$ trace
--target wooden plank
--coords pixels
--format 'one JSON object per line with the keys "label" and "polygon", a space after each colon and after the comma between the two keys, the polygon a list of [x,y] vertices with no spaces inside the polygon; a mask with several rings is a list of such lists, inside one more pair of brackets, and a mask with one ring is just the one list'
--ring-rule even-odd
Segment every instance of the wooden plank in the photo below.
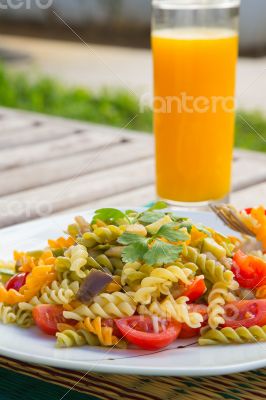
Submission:
{"label": "wooden plank", "polygon": [[[119,194],[83,204],[73,208],[64,211],[60,213],[85,211],[90,208],[110,207],[135,207],[142,206],[156,199],[156,193],[154,185],[148,185],[148,186]],[[266,207],[266,182],[261,184],[250,187],[243,190],[237,191],[231,194],[230,202],[240,209],[250,206],[256,206],[263,203]]]}
{"label": "wooden plank", "polygon": [[78,127],[76,129],[72,125],[68,126],[63,126],[60,124],[53,124],[49,121],[45,123],[45,122],[36,121],[36,123],[27,121],[27,125],[19,130],[14,131],[6,133],[6,131],[1,131],[0,142],[0,148],[1,150],[5,148],[12,147],[12,148],[20,146],[34,143],[38,143],[46,141],[52,141],[60,138],[64,138],[71,134],[80,134],[83,130]]}
{"label": "wooden plank", "polygon": [[115,136],[100,135],[96,132],[81,132],[79,135],[67,136],[64,140],[60,139],[36,144],[31,144],[13,149],[7,149],[0,152],[0,170],[6,170],[8,169],[22,167],[26,165],[30,165],[41,162],[45,160],[53,159],[63,157],[77,153],[85,152],[91,150],[95,150],[107,145],[114,145],[126,139],[119,133]]}
{"label": "wooden plank", "polygon": [[65,118],[54,116],[47,115],[42,113],[27,111],[28,110],[17,109],[5,107],[0,107],[0,116],[1,120],[7,121],[8,120],[13,120],[15,119],[32,121],[39,120],[43,121],[47,119],[50,119],[67,121],[67,119]]}
{"label": "wooden plank", "polygon": [[71,126],[74,129],[83,129],[116,135],[118,131],[120,132],[124,131],[125,132],[132,137],[139,137],[141,133],[142,135],[151,136],[151,135],[144,132],[138,132],[130,130],[130,125],[118,127],[115,127],[92,123],[87,122],[63,117],[54,116],[21,110],[17,110],[0,107],[0,118],[18,119],[17,118],[25,119],[32,122],[36,122],[43,124],[47,124],[51,127],[54,125],[59,125],[62,127],[67,127]]}
{"label": "wooden plank", "polygon": [[239,149],[235,149],[234,152],[234,160],[236,161],[240,159],[246,159],[255,160],[253,159],[259,160],[257,159],[264,160],[264,162],[266,158],[266,154],[265,152],[261,152],[248,150]]}
{"label": "wooden plank", "polygon": [[121,168],[120,166],[96,173],[54,184],[33,190],[26,191],[3,197],[0,200],[0,226],[5,226],[48,215],[58,212],[62,210],[77,206],[86,202],[92,202],[110,196],[150,185],[154,182],[154,165],[153,160],[148,159],[125,165]]}
{"label": "wooden plank", "polygon": [[259,153],[256,158],[256,153],[252,151],[252,158],[250,154],[249,157],[245,157],[244,154],[237,158],[233,165],[233,191],[235,191],[266,181],[266,156]]}
{"label": "wooden plank", "polygon": [[110,196],[80,205],[76,207],[60,212],[60,214],[68,212],[76,212],[86,210],[90,208],[111,207],[140,207],[153,201],[156,199],[156,193],[154,185],[147,185],[147,186],[128,191],[115,195]]}
{"label": "wooden plank", "polygon": [[99,149],[98,151],[90,151],[53,160],[42,162],[34,165],[34,173],[31,165],[1,172],[0,196],[18,192],[29,189],[61,181],[75,177],[80,176],[116,166],[121,164],[121,169],[128,163],[153,156],[153,149],[152,142],[149,137],[145,137],[140,140],[135,140],[123,143],[118,142],[114,145]]}
{"label": "wooden plank", "polygon": [[17,118],[12,119],[10,118],[11,119],[6,119],[0,120],[1,133],[1,137],[3,133],[4,134],[13,133],[22,129],[28,128],[32,126],[33,124],[37,122],[38,121],[31,121],[27,119]]}
{"label": "wooden plank", "polygon": [[1,121],[7,120],[11,120],[16,116],[18,117],[22,115],[20,111],[21,110],[16,110],[11,108],[1,107],[0,108],[0,117]]}
{"label": "wooden plank", "polygon": [[262,204],[266,207],[266,181],[263,183],[246,188],[245,189],[234,192],[231,196],[231,202],[237,207],[241,209],[243,208],[255,206]]}
{"label": "wooden plank", "polygon": [[[136,190],[123,193],[113,196],[104,198],[96,201],[90,202],[74,208],[69,211],[85,210],[91,208],[113,206],[121,207],[124,206],[128,207],[133,206],[133,207],[142,206],[156,199],[156,193],[154,185],[150,185]],[[241,190],[237,191],[231,194],[230,202],[240,209],[251,206],[257,206],[261,204],[266,205],[266,182]]]}

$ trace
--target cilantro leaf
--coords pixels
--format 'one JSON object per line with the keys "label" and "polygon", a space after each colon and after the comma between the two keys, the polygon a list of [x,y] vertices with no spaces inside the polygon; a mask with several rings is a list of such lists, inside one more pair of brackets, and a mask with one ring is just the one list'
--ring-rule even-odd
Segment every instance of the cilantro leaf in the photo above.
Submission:
{"label": "cilantro leaf", "polygon": [[148,250],[144,256],[144,261],[149,265],[161,265],[173,262],[177,260],[182,251],[183,247],[182,245],[178,246],[166,243],[157,239],[154,243],[152,247]]}
{"label": "cilantro leaf", "polygon": [[139,221],[146,224],[150,224],[157,221],[158,220],[164,217],[166,215],[163,213],[161,213],[153,211],[146,211],[139,217]]}
{"label": "cilantro leaf", "polygon": [[121,211],[117,209],[113,208],[103,208],[96,210],[92,220],[92,223],[94,223],[98,220],[111,223],[119,222],[120,221],[129,222],[127,215]]}
{"label": "cilantro leaf", "polygon": [[168,204],[162,201],[160,201],[156,203],[147,210],[147,211],[151,211],[164,209],[168,208]]}
{"label": "cilantro leaf", "polygon": [[149,249],[148,244],[149,239],[139,235],[132,233],[128,232],[124,232],[118,239],[118,243],[127,246],[123,249],[122,254],[122,258],[123,262],[133,262],[137,261],[142,260],[145,254]]}
{"label": "cilantro leaf", "polygon": [[138,214],[138,212],[134,210],[129,209],[125,211],[125,214],[128,215],[135,214],[133,215]]}
{"label": "cilantro leaf", "polygon": [[175,229],[174,228],[175,225],[171,224],[166,224],[161,227],[156,234],[156,237],[162,237],[172,242],[183,241],[185,241],[189,239],[189,237],[188,233],[182,230],[178,229],[179,230]]}
{"label": "cilantro leaf", "polygon": [[125,232],[118,238],[117,242],[123,245],[129,245],[135,243],[147,243],[148,239],[142,236],[138,235],[134,233],[126,232]]}
{"label": "cilantro leaf", "polygon": [[141,241],[139,242],[135,242],[125,247],[122,252],[122,261],[126,263],[129,262],[141,261],[142,260],[149,249],[146,241]]}

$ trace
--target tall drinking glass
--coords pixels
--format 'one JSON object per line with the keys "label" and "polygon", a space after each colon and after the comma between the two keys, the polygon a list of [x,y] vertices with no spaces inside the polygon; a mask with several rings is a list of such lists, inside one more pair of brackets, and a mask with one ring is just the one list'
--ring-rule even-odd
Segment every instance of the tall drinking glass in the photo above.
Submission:
{"label": "tall drinking glass", "polygon": [[234,138],[235,109],[234,105],[236,66],[238,51],[238,25],[240,0],[153,0],[152,42],[154,66],[154,124],[156,143],[156,172],[158,197],[172,203],[186,206],[205,205],[212,201],[218,201],[226,198],[230,192],[232,155]]}

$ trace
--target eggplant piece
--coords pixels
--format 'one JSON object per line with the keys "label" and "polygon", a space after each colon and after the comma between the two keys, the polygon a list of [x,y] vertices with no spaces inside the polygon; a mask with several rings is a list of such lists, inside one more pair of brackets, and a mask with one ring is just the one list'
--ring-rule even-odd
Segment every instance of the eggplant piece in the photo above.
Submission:
{"label": "eggplant piece", "polygon": [[104,290],[104,289],[109,283],[113,281],[113,277],[111,275],[96,269],[92,269],[87,277],[83,281],[77,294],[77,299],[83,303],[89,305],[93,302],[93,298],[97,295]]}

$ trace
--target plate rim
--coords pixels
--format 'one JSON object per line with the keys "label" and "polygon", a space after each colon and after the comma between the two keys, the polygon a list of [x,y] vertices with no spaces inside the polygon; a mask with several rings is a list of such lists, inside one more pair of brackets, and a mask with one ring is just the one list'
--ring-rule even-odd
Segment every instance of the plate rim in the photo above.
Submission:
{"label": "plate rim", "polygon": [[[95,361],[77,360],[71,360],[71,358],[54,358],[22,352],[17,350],[7,349],[0,344],[0,352],[1,356],[36,365],[79,371],[83,372],[88,370],[93,372],[115,374],[153,376],[209,376],[222,375],[249,371],[254,369],[266,367],[266,357],[262,359],[244,362],[231,363],[233,365],[207,366],[183,367],[170,366],[161,368],[157,366],[143,367],[140,365],[136,366],[126,365],[112,364],[113,360],[99,360]],[[16,230],[22,230],[25,228],[37,227],[39,224],[51,221],[55,219],[59,222],[69,218],[70,219],[77,215],[86,213],[91,214],[98,208],[89,208],[70,212],[65,212],[59,215],[52,215],[48,217],[36,219],[7,227],[0,229],[0,234],[7,233],[11,234]],[[203,214],[215,216],[211,211],[200,211],[169,208],[171,211],[184,214],[186,213],[198,215]],[[130,209],[135,209],[141,211],[147,209],[147,207],[129,207],[115,207],[121,210]],[[119,358],[115,360],[119,364]],[[65,349],[69,352],[72,349]],[[0,334],[2,325],[0,324]],[[223,346],[215,346],[216,348]],[[240,345],[243,347],[246,345]]]}

